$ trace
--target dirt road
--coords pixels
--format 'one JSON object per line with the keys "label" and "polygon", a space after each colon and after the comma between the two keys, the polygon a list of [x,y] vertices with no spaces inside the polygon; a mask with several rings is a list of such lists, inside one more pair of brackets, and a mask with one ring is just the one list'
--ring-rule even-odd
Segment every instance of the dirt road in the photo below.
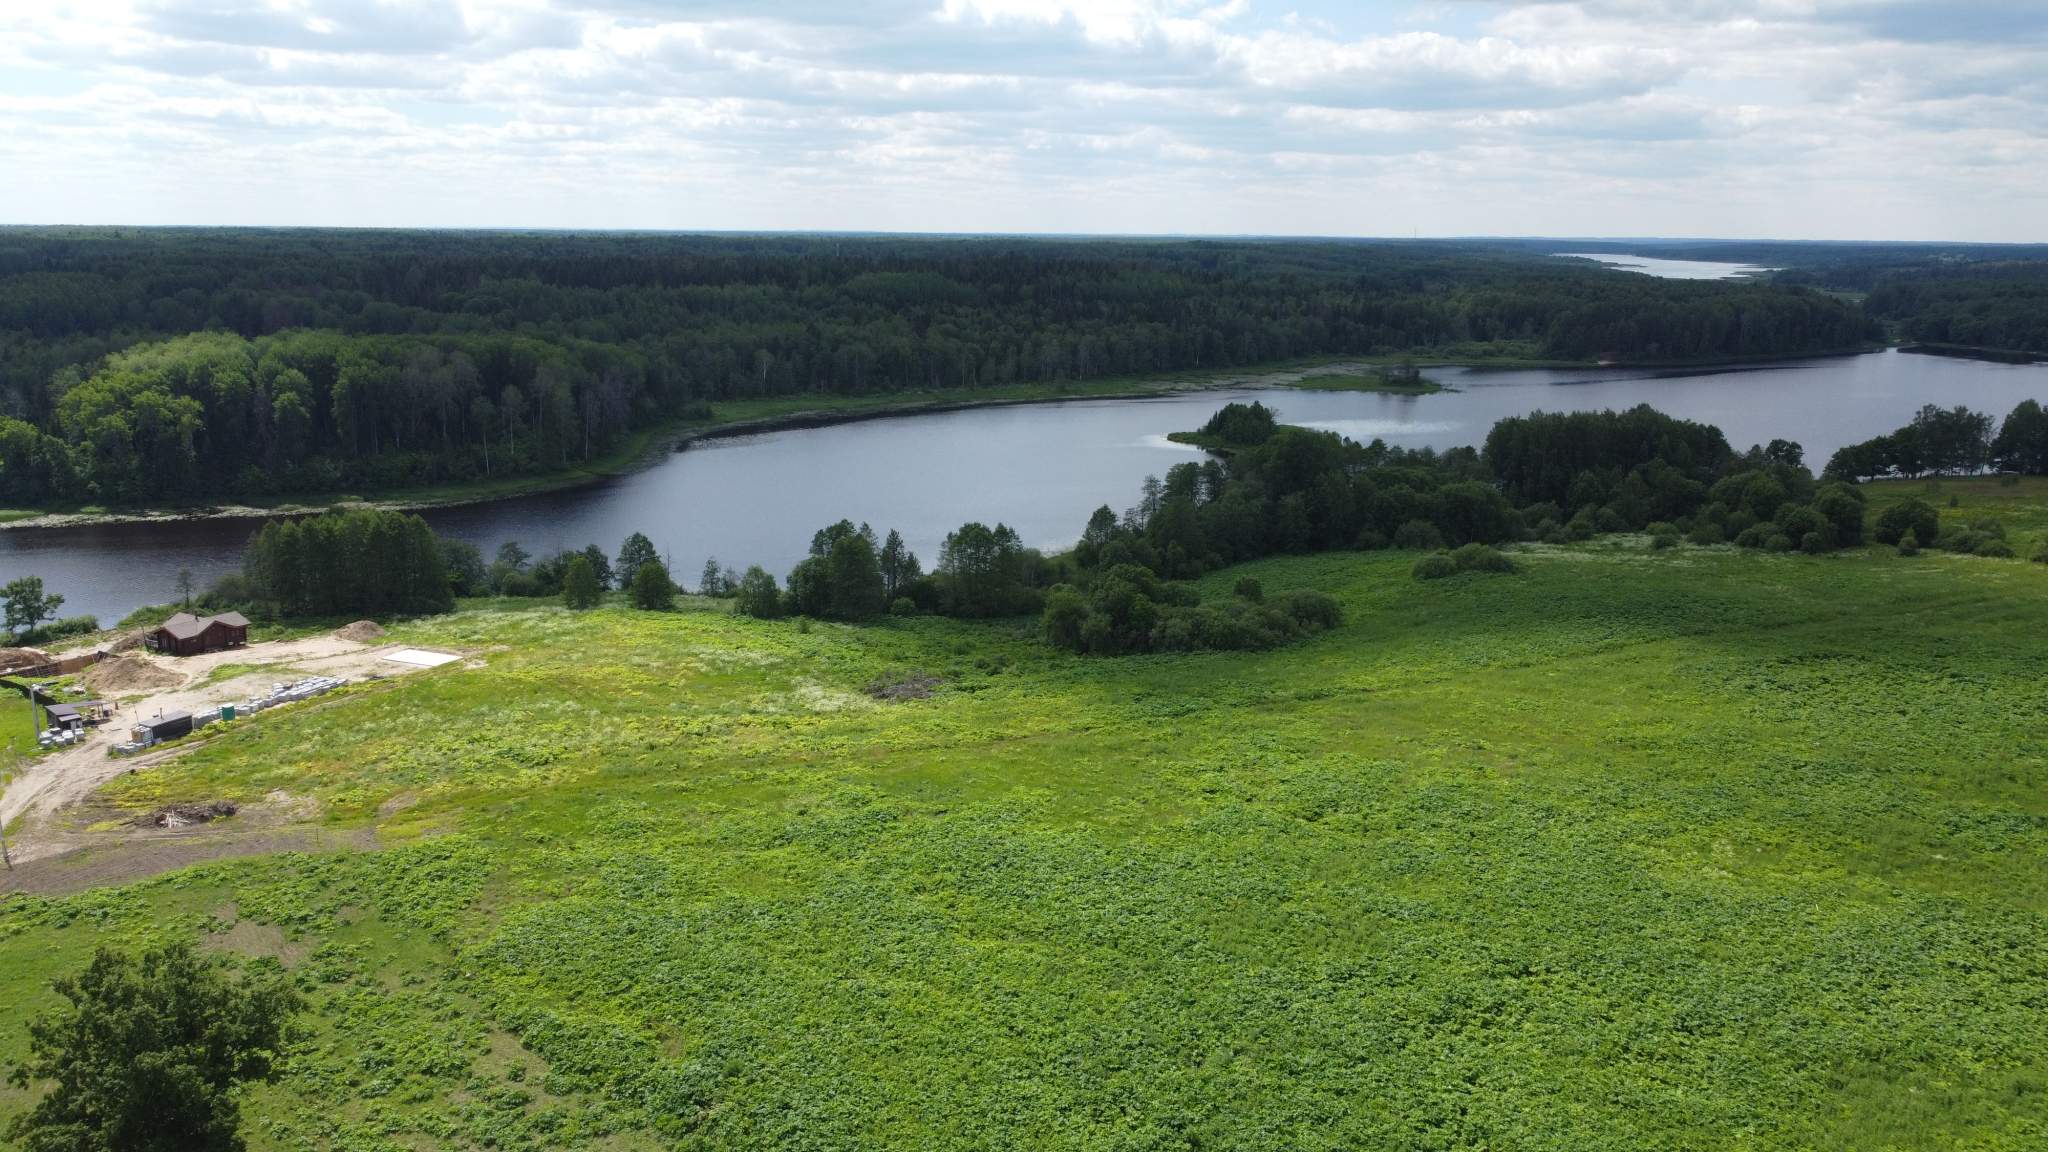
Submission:
{"label": "dirt road", "polygon": [[127,692],[118,687],[107,690],[117,709],[114,718],[93,730],[81,744],[26,761],[0,799],[0,823],[20,823],[10,831],[11,854],[18,863],[76,847],[52,826],[57,811],[84,801],[105,782],[128,771],[143,769],[181,753],[187,745],[121,758],[109,756],[109,749],[126,740],[135,723],[167,713],[182,711],[197,713],[264,694],[276,683],[322,674],[356,681],[422,672],[420,667],[385,658],[403,644],[367,645],[331,636],[265,642],[199,656],[176,658],[138,651],[123,654],[118,660],[142,662],[112,667],[109,661],[93,670],[113,683],[157,681],[167,686]]}

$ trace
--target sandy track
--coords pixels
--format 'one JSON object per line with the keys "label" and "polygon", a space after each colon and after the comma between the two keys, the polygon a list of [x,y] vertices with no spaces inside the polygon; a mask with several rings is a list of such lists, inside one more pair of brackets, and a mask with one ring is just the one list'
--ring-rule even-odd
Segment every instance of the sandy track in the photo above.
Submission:
{"label": "sandy track", "polygon": [[[223,703],[240,702],[268,690],[272,684],[315,674],[342,677],[355,681],[411,674],[424,669],[383,658],[401,644],[367,645],[327,635],[294,640],[257,643],[240,648],[179,659],[132,651],[125,658],[144,660],[179,677],[179,686],[116,698],[116,715],[76,746],[28,760],[0,798],[0,823],[20,822],[10,835],[11,854],[18,863],[76,849],[76,838],[56,829],[53,817],[62,809],[84,803],[103,783],[131,770],[143,770],[192,748],[189,742],[166,750],[117,759],[109,755],[109,748],[126,740],[132,725],[170,711],[208,711]],[[227,665],[253,665],[249,672],[217,680],[210,679],[216,670]]]}

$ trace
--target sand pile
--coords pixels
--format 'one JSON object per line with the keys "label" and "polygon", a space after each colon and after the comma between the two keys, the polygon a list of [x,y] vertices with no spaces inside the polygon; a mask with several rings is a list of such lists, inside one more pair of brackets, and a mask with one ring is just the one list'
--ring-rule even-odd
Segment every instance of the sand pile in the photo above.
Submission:
{"label": "sand pile", "polygon": [[111,694],[178,687],[184,684],[186,678],[180,674],[160,667],[139,656],[121,655],[96,663],[81,678],[81,682],[92,691]]}
{"label": "sand pile", "polygon": [[371,620],[358,620],[333,633],[336,638],[357,643],[370,644],[381,638],[387,631]]}
{"label": "sand pile", "polygon": [[0,669],[19,667],[30,667],[47,662],[49,658],[47,654],[39,650],[31,648],[8,648],[0,647]]}
{"label": "sand pile", "polygon": [[106,650],[111,653],[120,653],[134,650],[143,646],[148,635],[148,630],[136,630],[121,635],[108,645]]}

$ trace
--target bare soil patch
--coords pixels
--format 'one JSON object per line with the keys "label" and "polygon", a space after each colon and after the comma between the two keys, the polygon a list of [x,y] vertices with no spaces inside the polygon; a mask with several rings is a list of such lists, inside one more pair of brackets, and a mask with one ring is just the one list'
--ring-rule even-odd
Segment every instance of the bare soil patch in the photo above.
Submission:
{"label": "bare soil patch", "polygon": [[286,852],[314,852],[374,849],[377,845],[373,830],[341,831],[303,826],[227,836],[213,830],[159,833],[140,839],[100,842],[16,864],[11,871],[0,872],[0,891],[47,895],[62,895],[100,886],[122,884],[207,861]]}
{"label": "bare soil patch", "polygon": [[942,683],[943,679],[916,672],[887,675],[870,683],[864,690],[871,697],[881,701],[896,702],[929,698]]}
{"label": "bare soil patch", "polygon": [[225,801],[214,801],[205,803],[168,806],[135,818],[134,824],[138,827],[175,828],[207,823],[220,819],[234,816],[238,810],[235,804]]}
{"label": "bare soil patch", "polygon": [[210,934],[206,941],[207,947],[250,957],[274,957],[288,968],[295,967],[311,951],[306,944],[292,941],[277,927],[248,920],[239,920],[227,931]]}

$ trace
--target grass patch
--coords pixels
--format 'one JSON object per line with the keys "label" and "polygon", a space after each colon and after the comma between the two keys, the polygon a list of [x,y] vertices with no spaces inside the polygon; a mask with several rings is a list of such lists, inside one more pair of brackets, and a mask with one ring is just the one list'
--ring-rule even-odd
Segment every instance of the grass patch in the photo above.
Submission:
{"label": "grass patch", "polygon": [[0,773],[8,768],[4,761],[5,751],[11,743],[16,753],[24,757],[36,755],[40,750],[37,742],[39,733],[31,705],[25,697],[9,688],[0,687]]}
{"label": "grass patch", "polygon": [[[254,1147],[1136,1147],[1754,1149],[2029,1147],[2048,1121],[2048,788],[2039,688],[2048,670],[2048,575],[2031,564],[1930,564],[1867,550],[1820,558],[1605,541],[1516,552],[1516,577],[1413,582],[1402,552],[1279,558],[1205,577],[1212,598],[1249,575],[1271,588],[1321,588],[1344,603],[1344,626],[1276,652],[1087,659],[1047,650],[1025,622],[886,621],[870,628],[495,602],[393,628],[395,642],[489,651],[488,666],[400,680],[323,707],[264,715],[103,793],[130,812],[186,801],[307,797],[334,830],[376,827],[381,851],[225,860],[124,887],[0,904],[0,1063],[21,1055],[21,1024],[97,943],[224,934],[233,918],[288,944],[316,1004],[301,1060],[247,1103]],[[909,668],[937,681],[929,698],[880,703],[865,690]]]}

